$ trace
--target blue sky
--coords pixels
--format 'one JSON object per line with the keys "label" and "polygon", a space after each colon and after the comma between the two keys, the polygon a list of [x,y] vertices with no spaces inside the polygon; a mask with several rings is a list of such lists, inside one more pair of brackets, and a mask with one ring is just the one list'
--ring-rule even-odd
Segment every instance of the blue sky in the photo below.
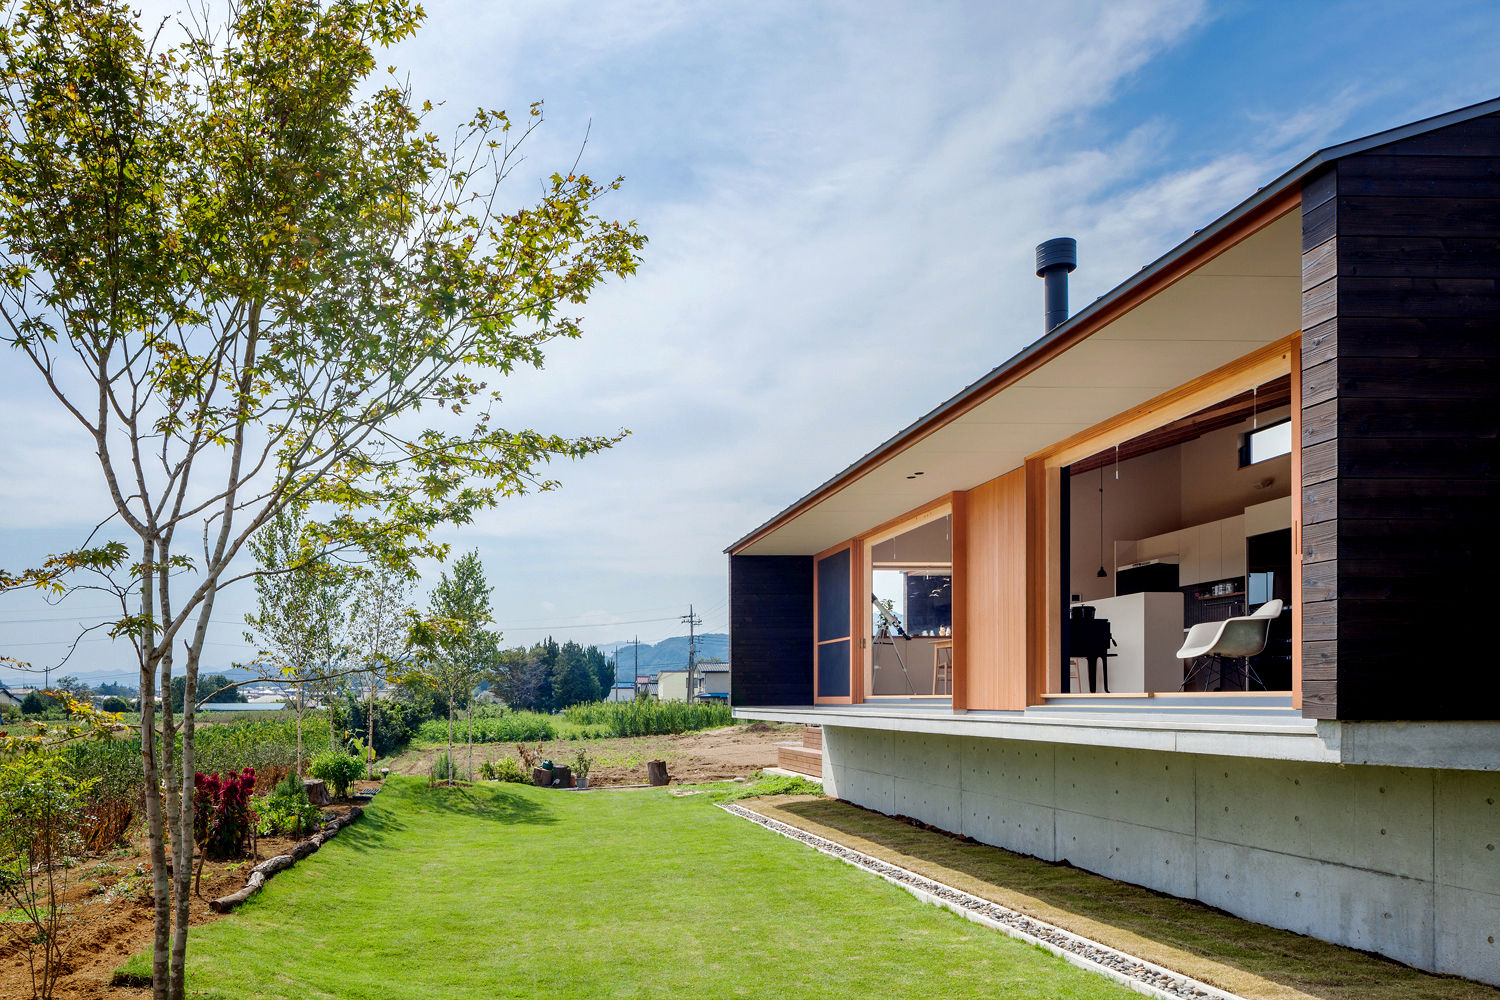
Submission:
{"label": "blue sky", "polygon": [[[585,310],[585,339],[553,350],[546,371],[513,379],[502,415],[510,424],[568,433],[633,431],[613,453],[556,470],[562,491],[510,503],[449,537],[458,550],[477,548],[495,585],[497,619],[509,642],[530,642],[548,633],[594,641],[670,635],[691,601],[715,631],[727,626],[724,546],[1039,335],[1040,287],[1030,268],[1033,244],[1060,233],[1080,239],[1074,308],[1104,292],[1317,148],[1500,94],[1500,19],[1492,2],[1218,3],[1187,0],[958,4],[456,2],[439,0],[419,35],[382,59],[409,72],[416,95],[444,101],[437,123],[449,126],[474,104],[518,110],[545,98],[548,122],[510,188],[517,202],[535,196],[538,177],[571,164],[588,129],[583,167],[597,176],[627,176],[607,210],[638,221],[651,240],[640,275],[602,290]],[[105,511],[87,446],[14,361],[0,368],[0,564],[14,567],[75,542]],[[57,610],[16,594],[0,602],[0,651],[44,663],[100,606],[84,594]],[[237,623],[251,601],[248,590],[220,601],[206,667],[248,657]],[[68,671],[129,664],[127,652],[101,640],[83,645]]]}

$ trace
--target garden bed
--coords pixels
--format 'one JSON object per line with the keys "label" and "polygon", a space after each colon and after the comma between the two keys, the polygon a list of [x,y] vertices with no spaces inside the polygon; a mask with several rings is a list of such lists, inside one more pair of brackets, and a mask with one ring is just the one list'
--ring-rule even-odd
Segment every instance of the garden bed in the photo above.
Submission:
{"label": "garden bed", "polygon": [[[143,826],[137,821],[127,845],[81,861],[77,869],[83,875],[65,898],[76,919],[67,932],[66,970],[55,995],[59,998],[87,998],[150,995],[149,988],[111,987],[112,973],[131,955],[150,948],[154,932],[149,853]],[[251,868],[258,862],[289,851],[307,835],[258,838],[255,858],[205,862],[199,891],[191,900],[190,925],[195,926],[217,920],[221,915],[210,910],[209,901],[243,888]],[[13,945],[0,944],[0,997],[30,996],[31,986],[25,953]],[[323,808],[323,812],[341,816],[362,803],[351,799]],[[351,791],[379,787],[379,782],[358,782]]]}

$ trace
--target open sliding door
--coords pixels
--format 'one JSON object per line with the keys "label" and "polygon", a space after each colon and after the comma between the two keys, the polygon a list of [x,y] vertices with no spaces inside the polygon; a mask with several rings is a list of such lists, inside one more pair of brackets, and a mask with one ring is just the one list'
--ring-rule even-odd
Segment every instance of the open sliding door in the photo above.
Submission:
{"label": "open sliding door", "polygon": [[815,564],[815,641],[814,700],[818,703],[847,704],[852,702],[851,668],[852,656],[852,546],[846,546],[818,558]]}

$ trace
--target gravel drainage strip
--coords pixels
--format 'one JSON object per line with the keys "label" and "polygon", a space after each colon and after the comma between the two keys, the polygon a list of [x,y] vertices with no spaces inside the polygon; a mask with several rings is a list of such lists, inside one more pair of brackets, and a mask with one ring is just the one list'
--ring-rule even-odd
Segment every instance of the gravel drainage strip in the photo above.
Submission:
{"label": "gravel drainage strip", "polygon": [[734,804],[720,804],[724,810],[873,874],[905,889],[923,901],[944,907],[974,922],[1042,948],[1076,966],[1107,976],[1142,994],[1172,1000],[1244,1000],[1241,997],[963,891]]}

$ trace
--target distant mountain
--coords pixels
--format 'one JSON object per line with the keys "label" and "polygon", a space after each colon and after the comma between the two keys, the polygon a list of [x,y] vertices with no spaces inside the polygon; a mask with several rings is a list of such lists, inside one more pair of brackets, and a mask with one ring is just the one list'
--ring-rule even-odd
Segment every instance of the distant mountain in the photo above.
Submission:
{"label": "distant mountain", "polygon": [[[641,674],[653,676],[663,669],[681,669],[687,666],[689,636],[683,635],[668,638],[654,644],[641,643],[639,647],[639,669]],[[727,633],[706,633],[697,636],[697,655],[699,660],[716,658],[727,661],[729,657],[729,638]],[[628,681],[634,677],[636,650],[630,642],[604,643],[599,647],[608,655],[618,655],[617,677]]]}
{"label": "distant mountain", "polygon": [[[54,683],[59,677],[73,676],[93,688],[105,683],[121,684],[135,688],[139,683],[139,668],[73,668],[66,666],[51,671],[50,678]],[[12,687],[41,687],[45,675],[41,672],[25,672],[10,670],[0,670],[0,683]],[[260,676],[243,668],[228,666],[212,667],[207,664],[200,666],[200,676],[222,674],[234,681],[248,680]],[[173,674],[180,675],[180,667]]]}

